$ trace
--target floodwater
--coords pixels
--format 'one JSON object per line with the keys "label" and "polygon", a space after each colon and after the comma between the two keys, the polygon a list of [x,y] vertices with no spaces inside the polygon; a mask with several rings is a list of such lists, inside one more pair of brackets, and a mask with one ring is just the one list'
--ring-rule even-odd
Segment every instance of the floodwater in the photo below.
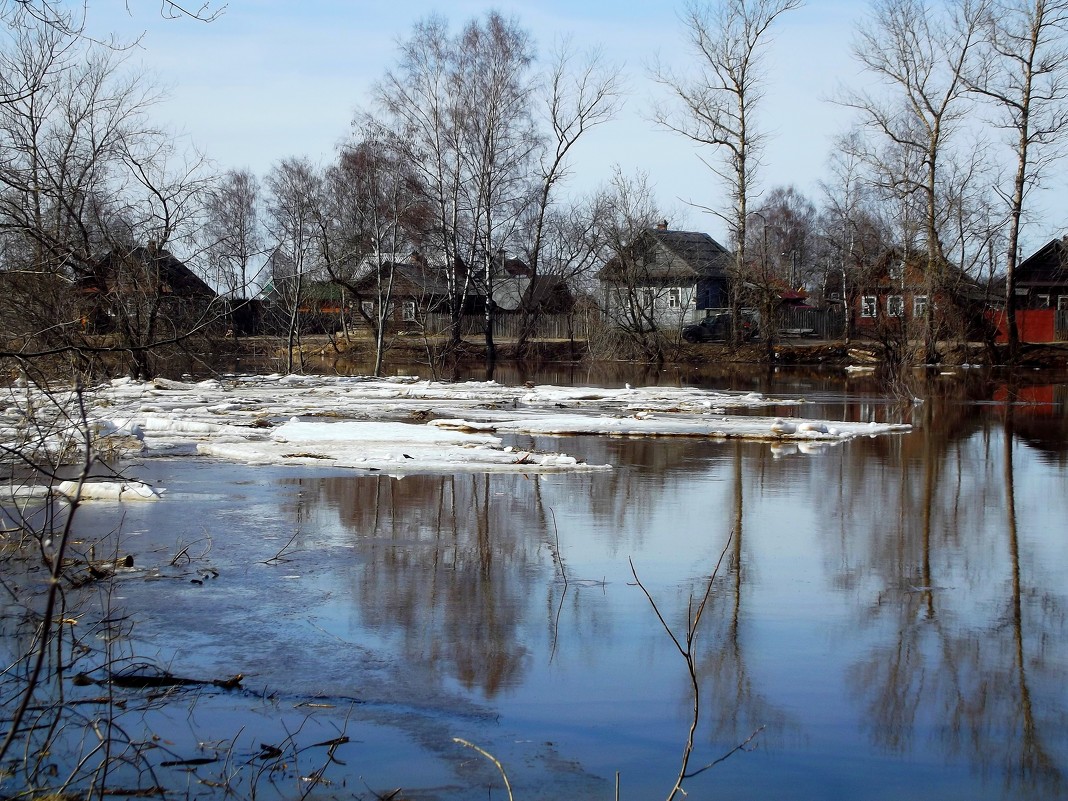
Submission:
{"label": "floodwater", "polygon": [[[177,797],[250,796],[374,798],[447,799],[508,799],[502,769],[516,799],[666,799],[679,773],[691,724],[697,723],[684,787],[693,799],[1068,799],[1068,383],[1039,374],[1008,380],[976,371],[932,378],[924,405],[908,409],[883,399],[874,385],[812,370],[732,377],[729,387],[811,397],[814,404],[770,412],[836,419],[911,421],[915,431],[806,452],[755,443],[584,437],[519,441],[618,466],[608,474],[373,477],[356,473],[238,466],[185,459],[145,461],[127,466],[128,474],[167,489],[160,504],[84,505],[75,521],[79,538],[113,534],[136,561],[109,592],[90,590],[81,625],[106,616],[112,658],[209,681],[243,673],[242,688],[179,687],[146,703],[131,689],[116,714],[129,740],[154,744],[116,780],[125,786],[164,786]],[[726,388],[721,379],[666,374],[659,380]],[[589,375],[535,377],[535,381],[589,382]],[[688,627],[711,581],[709,597],[695,628]],[[269,760],[274,748],[293,755],[283,767]]]}

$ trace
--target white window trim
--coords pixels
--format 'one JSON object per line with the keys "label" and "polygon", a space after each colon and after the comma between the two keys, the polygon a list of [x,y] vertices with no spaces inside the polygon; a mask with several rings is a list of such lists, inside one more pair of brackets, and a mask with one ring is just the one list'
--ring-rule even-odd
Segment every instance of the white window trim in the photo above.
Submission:
{"label": "white window trim", "polygon": [[904,317],[904,299],[902,295],[891,295],[886,297],[886,311],[888,317]]}
{"label": "white window trim", "polygon": [[870,319],[876,317],[878,297],[874,295],[863,295],[861,298],[861,317]]}
{"label": "white window trim", "polygon": [[913,299],[913,316],[916,318],[922,318],[926,313],[928,299],[926,295],[916,295]]}

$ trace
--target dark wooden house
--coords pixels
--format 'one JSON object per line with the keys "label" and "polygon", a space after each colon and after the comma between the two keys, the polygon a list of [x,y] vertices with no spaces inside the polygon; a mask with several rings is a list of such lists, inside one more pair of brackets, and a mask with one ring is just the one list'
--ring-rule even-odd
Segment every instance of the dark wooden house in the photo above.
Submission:
{"label": "dark wooden house", "polygon": [[1026,310],[1035,309],[1047,309],[1068,310],[1068,236],[1057,239],[1053,239],[1033,254],[1019,263],[1015,272],[1015,288],[1017,308]]}
{"label": "dark wooden house", "polygon": [[123,250],[113,250],[93,263],[87,271],[76,278],[74,286],[80,300],[83,325],[90,330],[105,331],[112,330],[120,319],[130,321],[152,316],[157,319],[186,320],[200,316],[217,297],[216,292],[183,262],[166,249],[151,245]]}

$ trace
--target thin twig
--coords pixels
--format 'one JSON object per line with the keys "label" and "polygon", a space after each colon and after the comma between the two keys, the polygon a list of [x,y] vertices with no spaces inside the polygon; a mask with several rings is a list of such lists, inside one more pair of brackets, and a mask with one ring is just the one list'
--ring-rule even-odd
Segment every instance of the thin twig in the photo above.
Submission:
{"label": "thin twig", "polygon": [[474,750],[494,763],[500,772],[504,781],[508,795],[509,801],[514,801],[511,787],[506,773],[502,765],[493,755],[474,744],[461,738],[454,737],[453,741]]}
{"label": "thin twig", "polygon": [[666,800],[671,801],[680,793],[686,794],[682,787],[683,782],[688,776],[687,771],[688,763],[694,747],[694,742],[700,714],[700,691],[694,647],[700,621],[706,607],[716,578],[735,534],[731,531],[705,587],[704,593],[699,604],[694,609],[694,600],[691,593],[687,606],[687,626],[685,638],[685,647],[665,620],[655,600],[638,576],[632,559],[628,559],[635,582],[645,595],[662,626],[686,662],[693,698],[693,713],[679,771],[673,787]]}

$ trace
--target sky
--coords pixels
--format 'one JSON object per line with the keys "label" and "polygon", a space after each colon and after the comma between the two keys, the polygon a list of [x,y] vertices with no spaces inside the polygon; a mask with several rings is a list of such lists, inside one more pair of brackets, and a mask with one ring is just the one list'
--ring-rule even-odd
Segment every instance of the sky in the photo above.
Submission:
{"label": "sky", "polygon": [[[514,19],[531,34],[539,53],[546,54],[565,36],[578,48],[596,47],[619,69],[628,90],[623,111],[615,120],[589,133],[575,151],[570,189],[580,194],[607,183],[617,165],[625,175],[648,174],[659,205],[675,228],[706,231],[722,242],[728,239],[723,221],[699,207],[725,207],[725,189],[688,141],[656,127],[650,120],[652,104],[663,93],[648,76],[654,58],[685,64],[681,3],[662,0],[503,0],[497,2],[405,0],[229,0],[219,17],[210,23],[161,18],[158,0],[89,0],[89,30],[140,38],[140,46],[128,55],[133,66],[153,77],[170,94],[153,111],[154,118],[184,135],[221,170],[246,167],[262,177],[278,160],[299,155],[326,165],[349,132],[355,111],[370,108],[371,87],[396,62],[398,42],[408,36],[414,23],[434,13],[445,17],[455,29],[493,8]],[[768,46],[761,128],[769,135],[759,173],[762,190],[792,184],[818,202],[834,139],[853,125],[855,113],[832,100],[865,79],[851,53],[855,27],[868,5],[860,0],[811,0],[780,18]],[[1035,222],[1025,233],[1025,255],[1061,233],[1068,220],[1068,205],[1057,207],[1068,182],[1060,170],[1039,202]]]}

